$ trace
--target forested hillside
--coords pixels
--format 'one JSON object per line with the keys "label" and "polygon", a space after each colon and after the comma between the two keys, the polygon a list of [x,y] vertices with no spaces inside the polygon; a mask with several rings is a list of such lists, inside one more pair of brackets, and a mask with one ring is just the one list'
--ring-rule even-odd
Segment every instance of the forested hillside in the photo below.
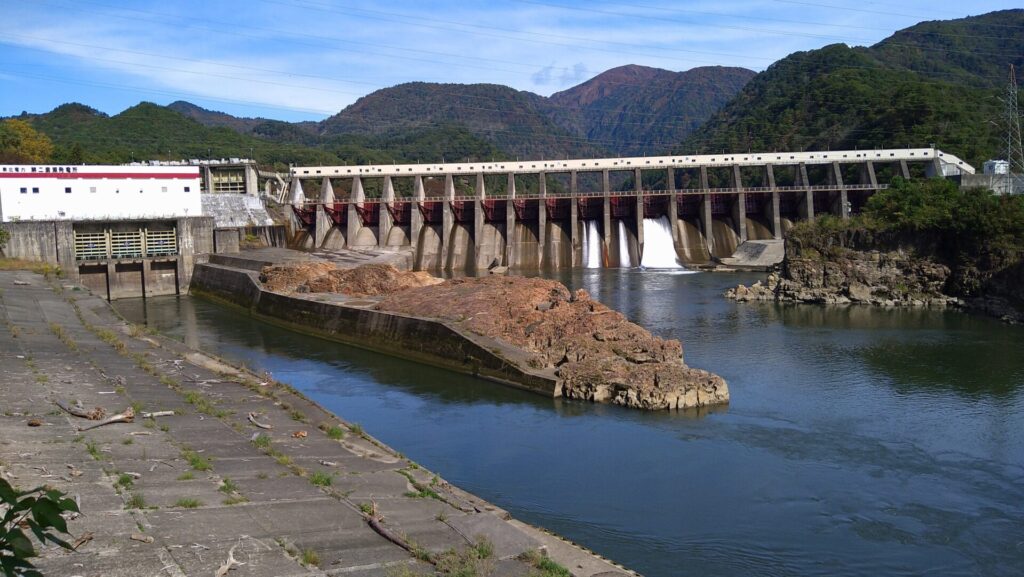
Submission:
{"label": "forested hillside", "polygon": [[870,49],[833,45],[817,50],[791,54],[754,78],[739,94],[679,147],[679,151],[694,151],[865,148],[888,146],[927,146],[932,144],[960,155],[975,165],[1000,154],[1002,129],[998,124],[1002,111],[1000,97],[1011,61],[1021,65],[1024,52],[1024,10],[1013,10],[954,21],[925,23],[897,33]]}

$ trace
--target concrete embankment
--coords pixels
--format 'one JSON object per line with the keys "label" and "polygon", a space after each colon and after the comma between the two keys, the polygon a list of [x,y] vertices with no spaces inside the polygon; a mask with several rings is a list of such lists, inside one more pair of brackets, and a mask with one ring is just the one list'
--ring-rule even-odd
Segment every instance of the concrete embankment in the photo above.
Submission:
{"label": "concrete embankment", "polygon": [[[343,575],[368,576],[434,574],[438,565],[487,566],[497,575],[528,575],[543,569],[536,552],[541,551],[579,577],[630,573],[547,533],[513,520],[499,508],[453,486],[278,382],[247,372],[158,335],[150,335],[121,321],[105,301],[80,290],[51,284],[39,274],[0,271],[0,364],[4,369],[4,386],[0,388],[0,476],[23,489],[47,483],[77,500],[83,513],[69,522],[73,552],[50,547],[35,561],[44,575],[120,576],[225,574],[235,576]],[[59,411],[55,401],[105,408],[108,416],[132,407],[134,420],[83,431],[79,428],[95,423]],[[148,411],[173,411],[172,415],[143,419]]]}

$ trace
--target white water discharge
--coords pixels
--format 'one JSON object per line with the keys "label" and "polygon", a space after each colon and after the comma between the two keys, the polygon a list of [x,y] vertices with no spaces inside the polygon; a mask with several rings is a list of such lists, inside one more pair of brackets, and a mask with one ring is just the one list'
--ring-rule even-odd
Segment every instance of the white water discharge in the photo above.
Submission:
{"label": "white water discharge", "polygon": [[678,258],[672,237],[671,226],[667,217],[663,216],[657,219],[645,218],[643,222],[644,244],[641,260],[641,267],[663,269],[679,269],[683,268]]}
{"label": "white water discharge", "polygon": [[623,220],[618,220],[619,244],[619,267],[628,268],[633,266],[630,255],[629,248],[629,239],[628,230]]}
{"label": "white water discharge", "polygon": [[597,220],[587,220],[585,223],[586,237],[583,246],[583,260],[585,268],[594,269],[602,267],[602,245]]}

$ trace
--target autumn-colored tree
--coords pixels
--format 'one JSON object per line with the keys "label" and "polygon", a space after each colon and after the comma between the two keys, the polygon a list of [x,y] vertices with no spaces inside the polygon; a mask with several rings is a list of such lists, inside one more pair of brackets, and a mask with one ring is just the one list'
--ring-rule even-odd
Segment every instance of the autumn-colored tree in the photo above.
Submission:
{"label": "autumn-colored tree", "polygon": [[49,161],[53,153],[53,144],[47,136],[37,131],[27,122],[14,119],[8,119],[0,123],[0,163],[13,164],[20,164],[43,163]]}

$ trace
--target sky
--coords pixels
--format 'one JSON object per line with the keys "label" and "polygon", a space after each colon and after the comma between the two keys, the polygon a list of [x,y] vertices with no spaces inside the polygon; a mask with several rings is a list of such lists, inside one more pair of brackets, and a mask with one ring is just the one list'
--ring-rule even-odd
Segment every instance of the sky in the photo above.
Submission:
{"label": "sky", "polygon": [[65,102],[80,102],[112,115],[145,100],[164,105],[179,99],[239,116],[260,116],[290,121],[324,119],[372,91],[405,82],[494,83],[546,95],[574,86],[610,68],[633,63],[681,72],[699,66],[738,66],[760,71],[790,53],[837,43],[868,46],[920,21],[957,18],[1021,6],[1019,1],[906,0],[899,3],[837,0],[635,1],[501,0],[491,2],[320,0],[169,1],[119,0],[0,0],[0,116],[45,112]]}

